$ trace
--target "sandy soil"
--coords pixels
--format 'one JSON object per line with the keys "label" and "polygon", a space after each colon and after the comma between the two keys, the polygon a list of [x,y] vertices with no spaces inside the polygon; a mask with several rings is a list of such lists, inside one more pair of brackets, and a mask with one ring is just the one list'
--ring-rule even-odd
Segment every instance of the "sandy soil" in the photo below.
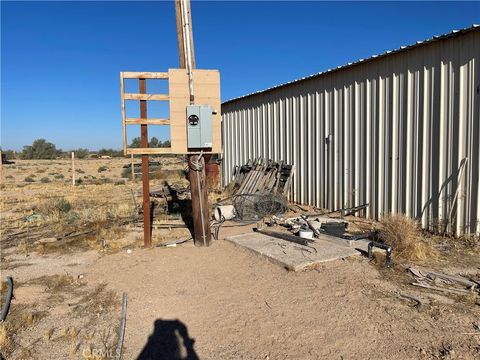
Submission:
{"label": "sandy soil", "polygon": [[[109,225],[122,219],[121,202],[131,201],[130,191],[139,185],[85,184],[74,189],[64,184],[26,184],[20,182],[7,185],[2,194],[2,246],[1,277],[12,275],[15,280],[15,295],[7,323],[10,329],[8,345],[0,349],[7,359],[111,359],[114,354],[120,320],[122,292],[128,293],[127,323],[123,359],[431,359],[480,359],[480,309],[475,298],[434,292],[410,286],[411,280],[400,263],[391,271],[360,257],[328,263],[313,270],[299,273],[289,272],[259,256],[219,239],[210,248],[195,248],[191,242],[171,248],[142,249],[138,239],[140,228],[130,225],[118,226],[76,238],[61,246],[35,245],[36,239],[15,243],[16,239],[40,231],[77,231]],[[69,200],[82,221],[65,227],[65,217],[34,222],[25,221],[24,217],[36,212],[28,205],[53,192]],[[448,252],[428,265],[435,268],[480,277],[478,250],[464,249],[447,243]],[[162,229],[157,233],[154,243],[184,237],[184,229]],[[94,206],[98,213],[109,210],[111,218],[94,223],[85,209]],[[226,225],[221,232],[221,237],[250,231],[250,226]],[[111,165],[112,173],[121,173],[121,160],[115,167]],[[420,300],[420,306],[408,297]],[[97,164],[89,167],[96,170]]]}

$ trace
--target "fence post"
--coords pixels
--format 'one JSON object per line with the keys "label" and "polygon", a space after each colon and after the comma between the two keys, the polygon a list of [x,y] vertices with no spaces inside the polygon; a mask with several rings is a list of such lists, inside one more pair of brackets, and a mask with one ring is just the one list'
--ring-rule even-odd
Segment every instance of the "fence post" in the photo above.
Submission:
{"label": "fence post", "polygon": [[71,153],[72,171],[72,184],[74,187],[76,182],[75,179],[75,158],[73,150]]}

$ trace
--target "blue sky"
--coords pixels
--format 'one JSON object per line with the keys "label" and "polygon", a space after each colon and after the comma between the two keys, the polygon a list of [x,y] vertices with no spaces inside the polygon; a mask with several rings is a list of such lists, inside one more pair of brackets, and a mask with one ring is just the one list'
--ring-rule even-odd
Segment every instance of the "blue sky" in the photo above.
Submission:
{"label": "blue sky", "polygon": [[[81,147],[96,149],[104,147],[121,148],[121,122],[119,84],[119,71],[162,71],[179,66],[173,2],[1,2],[1,143],[3,149],[19,149],[42,136],[64,150]],[[480,2],[215,2],[193,1],[192,9],[197,68],[219,69],[222,77],[221,99],[225,100],[363,58],[476,23],[480,23]],[[168,136],[168,131],[158,129],[149,133],[161,138]],[[130,131],[134,137],[139,131]]]}

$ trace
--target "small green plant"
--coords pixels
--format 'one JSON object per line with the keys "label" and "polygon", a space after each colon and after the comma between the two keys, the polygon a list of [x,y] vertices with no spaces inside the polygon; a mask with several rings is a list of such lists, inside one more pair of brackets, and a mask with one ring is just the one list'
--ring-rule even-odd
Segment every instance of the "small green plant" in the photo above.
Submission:
{"label": "small green plant", "polygon": [[51,180],[47,177],[44,177],[39,180],[43,183],[49,183],[50,181]]}
{"label": "small green plant", "polygon": [[76,181],[76,185],[81,185],[83,182],[83,180],[81,179],[77,179]]}
{"label": "small green plant", "polygon": [[109,169],[105,166],[100,166],[97,170],[98,173],[100,173],[108,170]]}
{"label": "small green plant", "polygon": [[55,174],[54,177],[56,179],[64,179],[64,175],[62,174]]}
{"label": "small green plant", "polygon": [[86,172],[81,169],[77,169],[76,172],[76,173],[83,174]]}
{"label": "small green plant", "polygon": [[34,182],[35,180],[30,176],[29,176],[25,178],[24,181],[30,183]]}

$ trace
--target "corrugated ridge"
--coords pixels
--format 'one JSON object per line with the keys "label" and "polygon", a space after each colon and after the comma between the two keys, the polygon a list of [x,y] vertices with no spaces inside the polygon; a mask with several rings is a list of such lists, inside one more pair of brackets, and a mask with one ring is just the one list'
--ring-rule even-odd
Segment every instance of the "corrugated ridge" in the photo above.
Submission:
{"label": "corrugated ridge", "polygon": [[472,26],[458,30],[453,30],[450,32],[442,35],[434,36],[433,37],[422,41],[418,41],[414,44],[405,46],[392,50],[387,51],[379,55],[372,55],[371,57],[364,59],[360,59],[354,62],[350,62],[344,65],[338,66],[336,68],[330,69],[314,74],[277,85],[269,88],[244,95],[224,101],[222,105],[253,96],[264,93],[289,85],[310,79],[329,74],[333,72],[345,69],[374,60],[399,53],[416,47],[428,45],[433,42],[438,41],[457,36],[473,31],[480,30],[480,24],[472,24]]}

